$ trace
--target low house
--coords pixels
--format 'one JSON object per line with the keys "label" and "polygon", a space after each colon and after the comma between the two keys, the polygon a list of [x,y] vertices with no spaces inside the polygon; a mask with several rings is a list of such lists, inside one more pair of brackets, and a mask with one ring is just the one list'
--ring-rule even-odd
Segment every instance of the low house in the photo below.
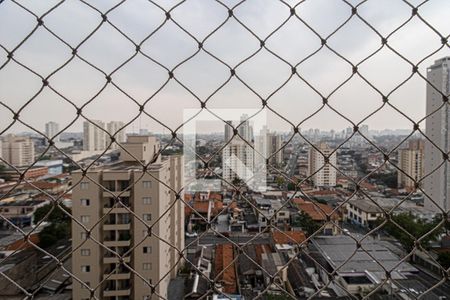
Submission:
{"label": "low house", "polygon": [[323,230],[323,234],[328,235],[335,235],[340,233],[340,228],[336,225],[340,220],[341,218],[338,210],[336,210],[332,207],[326,204],[315,202],[310,201],[302,199],[294,199],[293,203],[294,202],[298,209],[300,213],[303,212],[310,216],[312,220],[322,227],[324,224]]}

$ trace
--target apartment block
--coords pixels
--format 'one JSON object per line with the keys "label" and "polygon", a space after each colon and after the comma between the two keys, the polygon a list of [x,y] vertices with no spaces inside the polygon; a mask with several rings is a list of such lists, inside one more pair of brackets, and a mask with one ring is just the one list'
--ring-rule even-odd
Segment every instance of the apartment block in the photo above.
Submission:
{"label": "apartment block", "polygon": [[59,133],[59,124],[55,122],[52,121],[45,124],[45,134],[50,140],[52,137],[54,142],[58,142],[60,139],[60,137],[59,136],[55,136]]}
{"label": "apartment block", "polygon": [[412,191],[415,187],[415,182],[423,178],[424,174],[424,170],[423,166],[424,162],[424,142],[421,140],[414,140],[410,141],[407,148],[399,149],[398,154],[398,165],[401,170],[405,172],[405,173],[398,171],[398,186]]}
{"label": "apartment block", "polygon": [[17,136],[10,134],[3,138],[2,143],[2,157],[5,161],[14,166],[26,166],[31,165],[34,161],[35,156],[35,152],[34,143],[30,137]]}
{"label": "apartment block", "polygon": [[[107,123],[107,132],[111,135],[115,135],[115,143],[111,144],[110,149],[117,149],[119,148],[118,144],[123,144],[126,140],[126,138],[125,131],[121,129],[125,126],[124,122],[118,121],[112,121]],[[107,137],[107,147],[110,143],[110,139],[111,138]]]}
{"label": "apartment block", "polygon": [[[337,162],[336,153],[331,154],[334,150],[325,143],[322,143],[316,146],[317,150],[311,146],[309,153],[308,171],[308,175],[311,176],[314,186],[319,187],[331,187],[336,186],[336,180],[337,170],[332,166],[336,166]],[[324,157],[328,157],[328,162],[327,164]]]}
{"label": "apartment block", "polygon": [[106,138],[107,136],[105,130],[106,130],[104,122],[99,120],[91,120],[90,122],[86,121],[83,124],[83,150],[88,151],[101,151],[106,149]]}
{"label": "apartment block", "polygon": [[450,93],[450,57],[446,57],[435,61],[436,62],[427,69],[427,78],[428,82],[426,92],[426,136],[431,142],[425,142],[425,161],[424,168],[425,174],[429,175],[424,180],[424,189],[426,193],[424,203],[425,208],[438,212],[447,211],[450,207],[449,197],[450,189],[449,163],[443,161],[442,150],[446,153],[450,150],[449,145],[449,110],[448,105],[443,105],[443,99],[442,94],[447,95]]}
{"label": "apartment block", "polygon": [[[72,212],[74,217],[82,226],[73,220],[72,227],[72,244],[74,251],[72,258],[73,274],[91,287],[96,287],[100,282],[104,281],[94,294],[100,299],[167,299],[167,290],[170,279],[175,277],[181,263],[177,249],[184,250],[184,206],[172,190],[179,191],[182,185],[182,156],[156,157],[160,146],[155,137],[146,136],[129,136],[127,142],[122,145],[131,154],[121,151],[119,162],[89,170],[84,178],[81,171],[73,173],[73,182],[81,182],[73,188]],[[91,293],[83,284],[73,281],[73,300],[89,299]],[[87,238],[86,229],[90,231],[90,236],[98,242]],[[147,171],[143,172],[142,164],[148,164]],[[156,285],[153,291],[148,283]]]}
{"label": "apartment block", "polygon": [[267,126],[263,126],[263,128],[260,133],[255,139],[255,147],[258,152],[263,155],[257,160],[259,164],[266,161],[264,160],[269,157],[269,163],[276,166],[280,166],[283,161],[282,140],[280,135],[274,132],[268,131]]}

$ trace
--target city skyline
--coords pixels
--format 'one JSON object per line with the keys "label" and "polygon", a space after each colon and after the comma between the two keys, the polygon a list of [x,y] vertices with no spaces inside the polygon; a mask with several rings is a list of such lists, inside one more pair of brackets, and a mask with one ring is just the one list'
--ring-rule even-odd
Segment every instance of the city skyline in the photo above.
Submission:
{"label": "city skyline", "polygon": [[[78,107],[87,102],[105,82],[104,76],[76,58],[48,81]],[[352,74],[352,66],[324,47],[296,69],[299,74],[325,96]],[[277,59],[263,48],[252,60],[236,69],[236,73],[265,99],[290,76],[291,67]],[[112,77],[121,88],[132,91],[132,96],[141,104],[153,94],[168,77],[167,72],[140,54]],[[293,77],[281,90],[273,95],[267,103],[273,109],[296,124],[321,107],[322,98],[297,77]],[[267,47],[294,65],[320,47],[320,39],[296,19],[292,19],[265,42]],[[382,97],[356,75],[329,98],[329,104],[356,123],[382,105]],[[15,54],[14,58],[29,65],[43,76],[70,57],[70,50],[44,30],[39,30]],[[202,99],[211,94],[229,75],[229,69],[201,51],[191,62],[184,64],[173,73]],[[381,51],[358,67],[359,72],[386,95],[411,75],[411,66],[385,47]],[[134,53],[132,45],[108,24],[93,36],[92,40],[80,48],[80,54],[90,60],[95,59],[100,68],[110,71]],[[329,40],[327,44],[355,64],[381,46],[380,38],[358,19],[353,19]],[[197,51],[197,44],[169,20],[161,32],[144,44],[143,51],[150,50],[152,56],[170,68]],[[146,111],[174,130],[182,122],[183,109],[200,108],[200,103],[177,83],[171,82],[148,102]],[[231,19],[227,24],[205,42],[205,47],[232,65],[256,48],[257,39]],[[441,47],[441,38],[415,18],[408,26],[389,37],[389,44],[412,61],[418,61]],[[21,113],[20,118],[33,127],[42,128],[47,120],[40,117],[51,113],[63,129],[76,117],[76,109],[46,87]],[[191,1],[189,5],[180,5],[173,13],[174,20],[181,19],[192,34],[200,39],[228,17],[226,9],[210,2]],[[107,85],[106,89],[83,110],[90,119],[112,119],[127,122],[139,114],[139,106],[111,85]],[[42,83],[40,79],[14,63],[8,65],[8,77],[5,72],[0,72],[0,87],[3,93],[1,101],[13,109],[18,109],[37,91]],[[289,9],[278,2],[268,2],[263,7],[247,1],[235,9],[235,16],[247,20],[249,26],[260,38],[264,38],[289,16]],[[352,14],[350,7],[342,2],[307,1],[296,9],[323,37]],[[358,7],[358,12],[383,34],[387,34],[408,18],[411,9],[403,2],[384,1],[390,5],[390,12],[380,9],[382,5],[370,1]],[[422,78],[416,75],[390,95],[391,103],[417,121],[425,116],[425,85]],[[82,3],[67,2],[46,17],[46,25],[52,28],[63,18],[84,16],[85,20],[75,35],[72,23],[59,27],[57,33],[69,37],[72,44],[79,42],[79,35],[93,28],[100,16],[93,13],[86,13],[86,7]],[[235,77],[208,102],[209,108],[260,108],[261,100]],[[125,21],[133,14],[132,23],[127,23],[136,41],[142,40],[146,31],[164,18],[159,9],[149,4],[147,12],[154,17],[151,21],[143,16],[137,5],[127,2],[111,13],[110,20],[123,26]],[[3,45],[8,49],[13,48],[35,20],[24,13],[15,14],[18,10],[13,4],[5,3],[0,15],[5,25],[22,20],[22,26],[4,26],[0,29]],[[372,128],[380,129],[393,127],[412,128],[413,124],[390,107],[386,106],[366,122]],[[327,129],[352,126],[326,106],[319,114],[306,122],[305,127]],[[420,6],[420,11],[426,17],[433,20],[433,26],[438,30],[445,30],[448,23],[444,10],[450,7],[449,1],[442,0]],[[426,76],[426,68],[436,60],[450,54],[448,47],[444,48],[423,60],[417,69]],[[163,127],[143,114],[133,125],[136,129],[143,127],[160,133]],[[274,130],[280,130],[287,124],[269,110],[269,120]],[[5,128],[14,117],[3,107],[0,111],[0,128]],[[49,4],[29,2],[29,7],[43,13]],[[80,131],[84,118],[72,125],[67,131]],[[23,131],[25,127],[16,123],[7,133]],[[98,1],[99,8],[106,9],[111,5],[105,1]],[[105,107],[122,107],[105,113]],[[103,52],[100,56],[95,51],[101,44]],[[258,13],[260,22],[255,23],[254,13]],[[224,41],[234,41],[236,48]],[[301,35],[301,42],[292,38]],[[408,35],[408,31],[414,31],[415,35]],[[24,84],[30,88],[21,89]]]}

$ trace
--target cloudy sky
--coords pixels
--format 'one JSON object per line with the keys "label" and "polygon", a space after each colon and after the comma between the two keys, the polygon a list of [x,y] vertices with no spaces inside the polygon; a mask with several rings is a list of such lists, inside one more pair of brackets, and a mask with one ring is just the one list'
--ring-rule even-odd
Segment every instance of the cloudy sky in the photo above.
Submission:
{"label": "cloudy sky", "polygon": [[[128,40],[109,24],[105,23],[80,47],[78,53],[81,57],[106,73],[110,73],[136,53],[134,43],[139,44],[159,26],[165,24],[142,44],[141,51],[170,70],[179,64],[174,73],[175,77],[196,95],[198,100],[173,79],[160,90],[168,78],[168,72],[140,53],[112,75],[112,80],[123,92],[110,84],[98,95],[106,80],[103,74],[76,57],[49,79],[50,85],[77,106],[81,106],[97,94],[96,98],[82,110],[91,119],[131,121],[139,112],[139,106],[129,97],[142,104],[158,91],[145,106],[147,112],[172,129],[183,123],[183,109],[200,108],[199,100],[209,99],[206,106],[212,109],[253,109],[262,107],[260,97],[268,100],[268,106],[296,125],[322,106],[321,96],[295,75],[281,89],[274,93],[291,75],[291,67],[286,62],[296,65],[315,51],[320,50],[297,67],[298,74],[326,97],[340,84],[351,75],[352,69],[349,64],[321,44],[320,38],[297,18],[293,17],[267,39],[265,46],[287,62],[282,61],[264,48],[244,63],[239,63],[260,49],[259,39],[265,39],[290,16],[290,8],[278,0],[248,0],[234,9],[234,15],[252,31],[254,36],[233,18],[229,18],[227,9],[213,0],[187,0],[172,10],[171,17],[200,42],[208,36],[203,46],[206,50],[233,68],[237,65],[236,73],[254,92],[234,77],[230,79],[230,69],[202,50],[186,62],[179,65],[198,51],[198,43],[170,20],[164,23],[166,13],[146,0],[128,0],[109,13],[108,20],[127,36]],[[100,13],[80,1],[67,0],[43,18],[44,24],[73,48],[86,38],[101,22]],[[45,77],[72,58],[72,50],[41,26],[14,53],[15,59]],[[328,45],[356,65],[381,46],[381,38],[357,17],[353,17],[346,25],[328,39]],[[329,104],[356,123],[382,105],[381,96],[357,75],[329,97]],[[383,93],[388,94],[411,74],[411,66],[385,46],[379,52],[359,66],[360,73]],[[389,45],[415,64],[442,46],[440,37],[415,16],[409,23],[388,38]],[[41,79],[15,62],[11,61],[0,70],[0,101],[16,111],[39,91],[42,85]],[[341,0],[307,0],[296,7],[296,14],[322,37],[327,37],[351,15],[351,8]],[[41,130],[47,121],[55,121],[66,127],[76,116],[76,109],[47,86],[20,114],[20,118],[28,124]],[[0,3],[0,66],[8,59],[5,50],[11,51],[32,31],[37,22],[35,17],[9,0]],[[411,8],[402,0],[370,0],[358,6],[358,13],[382,35],[387,36],[411,16]],[[390,102],[416,121],[425,115],[425,83],[417,74],[390,96]],[[431,0],[419,7],[419,14],[445,37],[450,34],[450,0]],[[412,128],[411,123],[392,108],[386,107],[365,122],[372,129],[399,128]],[[304,123],[301,128],[342,129],[351,124],[326,107]],[[42,15],[59,1],[20,0],[21,4],[37,15]],[[147,116],[143,115],[127,128],[130,133],[144,127],[156,132],[164,131],[163,127]],[[449,47],[445,47],[419,64],[419,71],[426,75],[426,68],[439,58],[450,55]],[[269,127],[275,130],[288,130],[291,126],[272,112],[267,111]],[[86,2],[105,13],[119,1],[98,0]],[[12,113],[0,106],[0,125],[3,130],[12,120]],[[164,9],[169,9],[180,1],[154,1]],[[82,120],[78,120],[68,131],[80,131]],[[25,131],[25,126],[15,125],[7,132]],[[232,7],[239,1],[222,0],[223,4]],[[218,122],[216,127],[207,128],[215,132],[224,127]],[[210,98],[211,94],[228,80],[227,84]],[[286,1],[291,7],[300,1]],[[411,5],[417,5],[423,1],[411,1]],[[226,24],[210,35],[221,23]],[[355,5],[361,1],[348,0]]]}

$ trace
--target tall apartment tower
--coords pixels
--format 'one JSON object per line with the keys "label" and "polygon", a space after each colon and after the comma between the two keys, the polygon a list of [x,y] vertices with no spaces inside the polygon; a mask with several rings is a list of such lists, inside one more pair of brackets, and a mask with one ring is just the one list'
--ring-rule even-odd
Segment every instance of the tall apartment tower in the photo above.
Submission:
{"label": "tall apartment tower", "polygon": [[[107,124],[107,131],[110,135],[114,135],[115,133],[115,141],[112,145],[111,143],[110,149],[118,149],[118,143],[121,144],[125,143],[126,139],[126,137],[124,129],[122,130],[124,123],[120,121],[112,121]],[[110,143],[110,139],[108,135],[107,138],[107,147]]]}
{"label": "tall apartment tower", "polygon": [[311,178],[315,187],[331,187],[336,186],[336,178],[337,172],[335,168],[331,166],[331,164],[335,166],[337,165],[336,151],[329,158],[329,163],[325,163],[324,155],[327,156],[331,154],[334,149],[330,148],[326,143],[320,143],[315,147],[320,150],[320,152],[315,149],[311,147],[309,151],[308,174]]}
{"label": "tall apartment tower", "polygon": [[106,149],[106,138],[107,136],[105,130],[106,130],[104,122],[97,120],[92,120],[91,122],[85,121],[83,125],[83,150],[88,151],[101,151]]}
{"label": "tall apartment tower", "polygon": [[[155,293],[167,300],[167,290],[170,279],[175,277],[181,264],[177,249],[184,249],[184,206],[171,189],[179,192],[182,186],[182,156],[155,157],[160,145],[153,136],[129,136],[127,142],[122,145],[132,156],[125,151],[121,152],[119,162],[109,165],[104,165],[88,171],[87,175],[92,181],[82,175],[82,171],[74,172],[73,177],[74,182],[82,181],[73,190],[72,216],[90,231],[90,236],[99,243],[87,237],[86,230],[76,222],[72,221],[72,273],[89,287],[95,287],[104,281],[95,292],[96,299],[160,299]],[[73,281],[73,300],[89,299],[91,293],[81,282]],[[144,174],[141,163],[145,164],[152,162]],[[153,292],[149,284],[155,285]],[[96,185],[104,186],[108,191]],[[117,202],[117,196],[122,203]]]}
{"label": "tall apartment tower", "polygon": [[21,137],[10,134],[3,138],[2,144],[2,158],[10,164],[14,166],[26,166],[30,165],[34,162],[35,154],[35,150],[33,140],[29,137]]}
{"label": "tall apartment tower", "polygon": [[[54,143],[55,142],[58,142],[60,139],[60,137],[55,135],[59,132],[59,124],[55,122],[52,121],[45,124],[45,133],[48,138],[53,138]],[[47,142],[48,144],[48,141]]]}
{"label": "tall apartment tower", "polygon": [[240,119],[238,130],[238,132],[242,139],[243,139],[249,142],[250,143],[252,142],[253,134],[252,130],[252,126],[250,125],[250,121],[248,120],[249,116],[247,114],[243,114]]}
{"label": "tall apartment tower", "polygon": [[232,131],[234,131],[233,126],[232,128],[233,122],[230,120],[225,122],[227,122],[227,124],[225,124],[224,133],[224,141],[225,143],[229,141],[233,136],[234,132]]}
{"label": "tall apartment tower", "polygon": [[263,128],[260,133],[255,139],[255,147],[258,152],[262,154],[262,160],[258,158],[258,164],[264,161],[265,163],[265,158],[270,158],[268,163],[278,166],[282,165],[283,159],[283,155],[282,150],[278,151],[282,146],[281,135],[274,132],[268,131],[267,126],[263,126]]}
{"label": "tall apartment tower", "polygon": [[225,181],[232,182],[237,178],[238,178],[246,182],[252,179],[254,172],[254,164],[255,166],[254,157],[254,151],[251,146],[238,137],[236,137],[222,150],[223,172],[223,177]]}
{"label": "tall apartment tower", "polygon": [[398,164],[399,168],[405,172],[406,174],[399,171],[398,174],[398,187],[407,189],[408,190],[415,190],[415,182],[423,178],[424,174],[424,140],[413,140],[408,143],[408,148],[399,149],[398,154]]}
{"label": "tall apartment tower", "polygon": [[[429,142],[425,142],[425,159],[424,170],[426,175],[433,173],[424,179],[424,189],[426,193],[425,198],[424,207],[436,212],[441,212],[441,209],[446,210],[450,209],[450,203],[449,199],[450,193],[450,185],[449,166],[447,161],[441,167],[437,168],[443,161],[443,156],[441,151],[448,153],[449,149],[449,113],[448,104],[439,109],[443,102],[442,94],[449,95],[450,89],[450,57],[446,57],[435,61],[436,62],[427,69],[427,78],[431,85],[427,83],[426,100],[426,135],[436,146]],[[434,204],[431,199],[436,203]]]}

